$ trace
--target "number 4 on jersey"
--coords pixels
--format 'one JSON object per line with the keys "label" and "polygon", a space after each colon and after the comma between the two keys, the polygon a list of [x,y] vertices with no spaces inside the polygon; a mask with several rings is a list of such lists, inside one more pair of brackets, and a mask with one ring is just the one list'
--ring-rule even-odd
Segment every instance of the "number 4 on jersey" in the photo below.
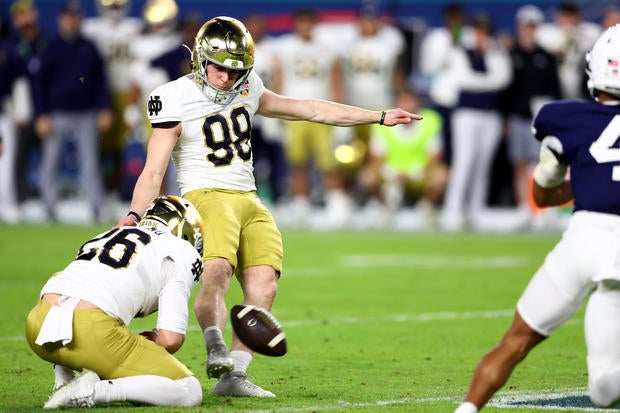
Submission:
{"label": "number 4 on jersey", "polygon": [[[598,163],[620,162],[620,148],[614,146],[620,137],[620,115],[616,115],[602,132],[597,140],[592,143],[589,149],[590,153]],[[620,165],[618,165],[613,167],[611,180],[616,181],[620,181]]]}

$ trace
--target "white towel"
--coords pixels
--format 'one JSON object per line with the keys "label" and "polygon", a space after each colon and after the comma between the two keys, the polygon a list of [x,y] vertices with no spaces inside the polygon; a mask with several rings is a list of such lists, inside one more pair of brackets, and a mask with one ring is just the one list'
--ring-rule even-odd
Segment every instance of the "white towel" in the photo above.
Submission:
{"label": "white towel", "polygon": [[38,336],[35,343],[41,346],[46,343],[54,343],[62,340],[63,347],[72,341],[73,329],[73,312],[80,300],[80,298],[61,296],[58,301],[58,306],[51,306],[51,307],[42,325]]}

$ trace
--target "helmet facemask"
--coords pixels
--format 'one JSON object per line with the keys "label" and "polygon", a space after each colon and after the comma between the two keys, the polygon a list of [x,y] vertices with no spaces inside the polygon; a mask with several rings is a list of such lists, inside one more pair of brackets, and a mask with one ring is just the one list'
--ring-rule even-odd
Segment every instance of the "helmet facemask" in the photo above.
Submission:
{"label": "helmet facemask", "polygon": [[201,256],[204,250],[203,246],[202,227],[202,220],[198,212],[189,201],[181,197],[169,195],[156,198],[149,206],[146,211],[138,226],[142,227],[153,228],[161,231],[168,232],[177,237],[185,240],[194,246]]}
{"label": "helmet facemask", "polygon": [[[254,43],[249,32],[242,23],[235,19],[227,17],[217,17],[210,20],[203,25],[196,36],[192,57],[193,72],[198,78],[207,97],[212,101],[218,104],[225,105],[231,102],[239,93],[242,87],[246,82],[254,63]],[[239,76],[230,90],[221,90],[208,81],[207,70],[207,64],[215,64],[221,67],[239,72]]]}

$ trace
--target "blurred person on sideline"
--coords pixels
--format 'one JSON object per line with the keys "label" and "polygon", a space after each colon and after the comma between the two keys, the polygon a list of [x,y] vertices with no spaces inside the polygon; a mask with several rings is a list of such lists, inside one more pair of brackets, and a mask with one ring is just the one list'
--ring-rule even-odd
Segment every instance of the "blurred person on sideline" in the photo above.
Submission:
{"label": "blurred person on sideline", "polygon": [[[400,31],[393,26],[382,21],[381,12],[378,4],[365,2],[359,10],[358,21],[353,37],[343,48],[344,52],[341,56],[345,99],[344,103],[373,110],[379,110],[393,106],[395,101],[395,94],[405,89],[406,83],[403,61],[403,53],[405,45],[404,37]],[[351,130],[353,136],[349,137],[347,143],[356,153],[360,159],[351,159],[349,164],[339,165],[349,180],[355,181],[360,167],[366,162],[371,132],[370,125],[360,125]]]}
{"label": "blurred person on sideline", "polygon": [[[321,224],[333,228],[345,226],[350,216],[350,199],[345,191],[343,179],[338,170],[334,155],[333,126],[324,124],[302,121],[302,122],[285,122],[285,140],[284,149],[289,168],[289,194],[291,198],[287,210],[278,217],[283,225],[300,226],[310,224],[311,200],[313,169],[318,170],[320,174],[322,194],[325,202],[325,216]],[[315,11],[308,9],[301,9],[296,11],[293,18],[294,31],[279,38],[277,49],[280,65],[276,72],[281,75],[281,79],[275,79],[274,91],[287,96],[329,100],[343,103],[342,75],[336,52],[330,45],[320,41],[314,35],[317,18]]]}
{"label": "blurred person on sideline", "polygon": [[105,132],[110,128],[112,120],[108,82],[105,72],[105,64],[94,43],[82,36],[81,31],[82,12],[79,0],[71,0],[64,4],[58,16],[58,36],[50,41],[49,45],[41,55],[41,69],[37,77],[38,85],[35,90],[36,130],[42,141],[41,189],[48,219],[53,222],[57,220],[57,206],[60,195],[58,172],[63,151],[65,138],[71,137],[76,143],[80,185],[89,204],[92,221],[100,221],[104,194],[100,169],[99,132]]}
{"label": "blurred person on sideline", "polygon": [[500,111],[500,93],[511,81],[511,66],[510,59],[506,51],[500,47],[493,35],[492,21],[488,15],[480,14],[474,17],[472,25],[474,41],[472,46],[454,49],[450,59],[454,72],[458,77],[454,79],[454,86],[459,92],[458,104],[453,110],[451,118],[453,146],[452,163],[441,216],[440,224],[445,230],[454,231],[462,230],[468,225],[474,227],[486,208],[492,161],[501,139],[502,129],[502,117]]}
{"label": "blurred person on sideline", "polygon": [[[44,360],[53,363],[55,376],[54,391],[43,408],[90,407],[104,403],[123,401],[160,406],[194,406],[202,403],[202,387],[190,370],[173,356],[184,343],[189,314],[188,303],[192,289],[198,284],[202,270],[202,221],[196,209],[186,200],[173,196],[164,196],[154,200],[137,226],[115,228],[86,241],[79,250],[74,261],[47,281],[40,292],[37,303],[26,318],[26,338],[32,351]],[[128,326],[134,318],[145,317],[158,311],[156,328],[139,334],[132,332]]]}
{"label": "blurred person on sideline", "polygon": [[582,20],[580,5],[573,1],[561,1],[555,8],[553,22],[540,24],[536,32],[536,37],[539,44],[545,49],[556,56],[558,63],[562,98],[566,99],[585,98],[589,95],[583,78],[584,66],[584,56],[601,32],[600,24]]}
{"label": "blurred person on sideline", "polygon": [[136,225],[150,200],[157,195],[171,154],[177,167],[179,185],[183,194],[200,212],[204,224],[205,250],[203,255],[204,271],[201,287],[196,296],[194,307],[198,322],[203,332],[208,354],[207,375],[219,379],[212,392],[216,396],[275,397],[273,393],[248,381],[246,372],[254,354],[234,334],[230,353],[222,336],[228,313],[225,299],[232,277],[235,273],[244,295],[244,303],[270,310],[277,292],[277,283],[282,267],[282,239],[273,217],[257,196],[253,170],[251,136],[252,117],[256,114],[290,120],[320,122],[328,125],[351,126],[367,123],[378,123],[388,126],[420,120],[420,116],[399,109],[377,112],[318,99],[303,99],[279,95],[265,88],[259,76],[253,71],[254,57],[254,44],[250,33],[240,21],[220,15],[205,22],[197,34],[193,54],[193,72],[156,88],[150,95],[148,105],[153,132],[148,145],[146,164],[137,182],[128,215],[117,222],[119,226]]}
{"label": "blurred person on sideline", "polygon": [[118,195],[122,171],[122,154],[127,136],[127,126],[124,119],[124,113],[129,97],[129,69],[131,61],[130,50],[130,45],[141,32],[142,28],[142,21],[138,18],[129,16],[131,5],[131,0],[94,0],[98,16],[88,17],[83,20],[82,29],[84,36],[95,43],[106,64],[106,72],[110,87],[113,120],[110,128],[101,138],[101,163],[106,191]]}
{"label": "blurred person on sideline", "polygon": [[[418,96],[408,89],[397,93],[396,106],[412,113],[417,113],[424,117],[423,122],[398,125],[392,128],[383,128],[378,125],[372,125],[367,166],[360,173],[360,179],[369,190],[372,196],[368,205],[372,208],[377,208],[375,213],[382,222],[386,216],[388,224],[398,224],[393,221],[394,215],[407,197],[413,198],[424,228],[433,229],[435,224],[435,214],[440,205],[447,181],[447,168],[443,162],[441,131],[443,122],[440,114],[432,109],[421,108]],[[384,205],[388,210],[383,211]]]}
{"label": "blurred person on sideline", "polygon": [[[33,95],[37,94],[38,83],[36,79],[41,68],[41,55],[46,48],[49,41],[48,35],[44,33],[40,26],[38,12],[32,0],[15,0],[10,7],[11,20],[14,31],[14,35],[11,40],[16,53],[21,58],[26,69],[31,92],[30,101],[33,106]],[[30,108],[30,115],[23,124],[17,124],[17,140],[15,166],[17,197],[20,204],[29,199],[38,197],[40,190],[40,182],[31,182],[32,168],[36,168],[34,172],[39,172],[39,164],[32,165],[33,155],[41,149],[41,141],[35,130],[34,108]]]}
{"label": "blurred person on sideline", "polygon": [[[182,43],[182,36],[177,29],[179,14],[178,6],[175,0],[147,0],[142,9],[142,16],[144,27],[142,34],[130,42],[130,52],[131,64],[129,70],[129,81],[130,85],[129,102],[125,110],[125,120],[129,128],[128,142],[139,141],[146,145],[152,131],[146,110],[149,93],[155,88],[165,83],[169,80],[165,71],[152,66],[151,62],[156,58],[179,47]],[[174,165],[171,161],[166,178],[162,183],[161,194],[179,194],[179,190],[177,185]]]}
{"label": "blurred person on sideline", "polygon": [[7,39],[0,39],[0,221],[11,223],[17,223],[20,218],[18,206],[18,197],[16,183],[16,171],[17,139],[16,128],[24,127],[26,123],[31,117],[31,101],[30,90],[25,63],[16,52],[12,43]]}
{"label": "blurred person on sideline", "polygon": [[531,5],[524,5],[518,9],[515,17],[516,27],[516,42],[510,51],[512,69],[512,80],[503,97],[507,117],[509,157],[513,166],[513,180],[515,196],[519,212],[520,225],[526,226],[530,224],[533,212],[530,205],[531,172],[538,159],[540,144],[531,137],[531,129],[532,119],[543,104],[551,100],[558,100],[561,96],[556,57],[538,45],[535,34],[538,26],[544,22],[544,15],[538,7]]}
{"label": "blurred person on sideline", "polygon": [[[475,369],[467,396],[454,413],[477,413],[508,380],[516,366],[540,343],[571,318],[587,299],[584,321],[587,358],[589,397],[599,407],[613,407],[620,399],[620,355],[617,344],[620,339],[620,327],[617,322],[620,310],[620,247],[617,240],[620,229],[620,187],[617,163],[620,159],[615,144],[619,136],[620,94],[619,59],[620,29],[618,25],[608,29],[600,36],[587,56],[588,87],[593,99],[556,101],[544,105],[534,120],[533,131],[535,138],[541,142],[539,161],[534,171],[533,198],[539,206],[557,206],[574,199],[574,211],[561,239],[532,278],[517,303],[513,322],[499,342],[483,357]],[[570,168],[570,179],[565,178]]]}
{"label": "blurred person on sideline", "polygon": [[[265,202],[269,203],[275,209],[281,208],[287,193],[287,178],[288,170],[283,147],[283,123],[281,119],[271,118],[258,115],[253,118],[252,133],[252,142],[255,172],[259,194],[261,193],[261,182],[266,196],[260,198]],[[280,82],[282,78],[279,72],[282,67],[277,51],[277,39],[267,34],[266,20],[265,16],[258,14],[253,14],[244,18],[244,23],[255,41],[255,63],[253,69],[259,76],[267,88],[280,91],[281,87],[274,84],[277,78]]]}
{"label": "blurred person on sideline", "polygon": [[451,117],[453,108],[458,102],[459,91],[456,82],[457,75],[453,69],[451,55],[453,50],[471,42],[473,36],[471,27],[466,24],[466,17],[462,3],[449,3],[444,6],[442,11],[443,19],[443,26],[431,28],[422,39],[418,59],[421,73],[428,78],[430,83],[428,92],[433,108],[442,115],[444,127],[442,133],[444,162],[449,166],[452,162],[452,140]]}

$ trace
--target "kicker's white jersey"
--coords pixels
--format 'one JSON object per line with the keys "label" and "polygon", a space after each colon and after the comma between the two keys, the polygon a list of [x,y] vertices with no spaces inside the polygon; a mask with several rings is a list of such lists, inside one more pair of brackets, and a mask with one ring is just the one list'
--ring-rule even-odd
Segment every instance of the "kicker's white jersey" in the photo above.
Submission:
{"label": "kicker's white jersey", "polygon": [[384,27],[374,36],[363,36],[358,32],[357,36],[352,41],[343,57],[343,67],[347,103],[356,106],[372,109],[386,108],[394,105],[393,87],[394,71],[399,56],[403,50],[404,42],[402,34],[392,27]]}
{"label": "kicker's white jersey", "polygon": [[240,92],[231,103],[224,105],[217,104],[208,99],[202,89],[191,74],[160,86],[151,93],[148,105],[151,124],[170,122],[182,122],[182,131],[173,151],[172,156],[176,166],[178,184],[182,194],[201,188],[212,188],[251,191],[256,189],[253,171],[253,160],[251,144],[251,123],[259,105],[259,100],[265,89],[260,77],[252,71]]}
{"label": "kicker's white jersey", "polygon": [[187,328],[188,312],[188,303],[191,291],[198,281],[202,273],[202,263],[200,255],[190,243],[165,232],[143,227],[119,227],[99,235],[82,245],[75,260],[57,275],[49,279],[40,294],[53,293],[79,298],[93,303],[107,314],[120,320],[127,325],[136,317],[143,317],[159,310],[158,319],[158,327],[184,334]]}
{"label": "kicker's white jersey", "polygon": [[131,17],[127,17],[120,20],[116,20],[104,17],[92,17],[85,19],[82,25],[82,33],[88,38],[95,42],[107,66],[107,74],[111,87],[114,92],[120,92],[127,91],[129,86],[129,79],[128,75],[131,62],[130,45],[140,33],[142,29],[142,23],[140,19]]}
{"label": "kicker's white jersey", "polygon": [[315,40],[307,42],[295,34],[290,34],[282,37],[278,42],[277,46],[282,68],[282,95],[300,98],[330,99],[332,91],[330,79],[333,66],[337,57],[334,51],[322,42]]}

